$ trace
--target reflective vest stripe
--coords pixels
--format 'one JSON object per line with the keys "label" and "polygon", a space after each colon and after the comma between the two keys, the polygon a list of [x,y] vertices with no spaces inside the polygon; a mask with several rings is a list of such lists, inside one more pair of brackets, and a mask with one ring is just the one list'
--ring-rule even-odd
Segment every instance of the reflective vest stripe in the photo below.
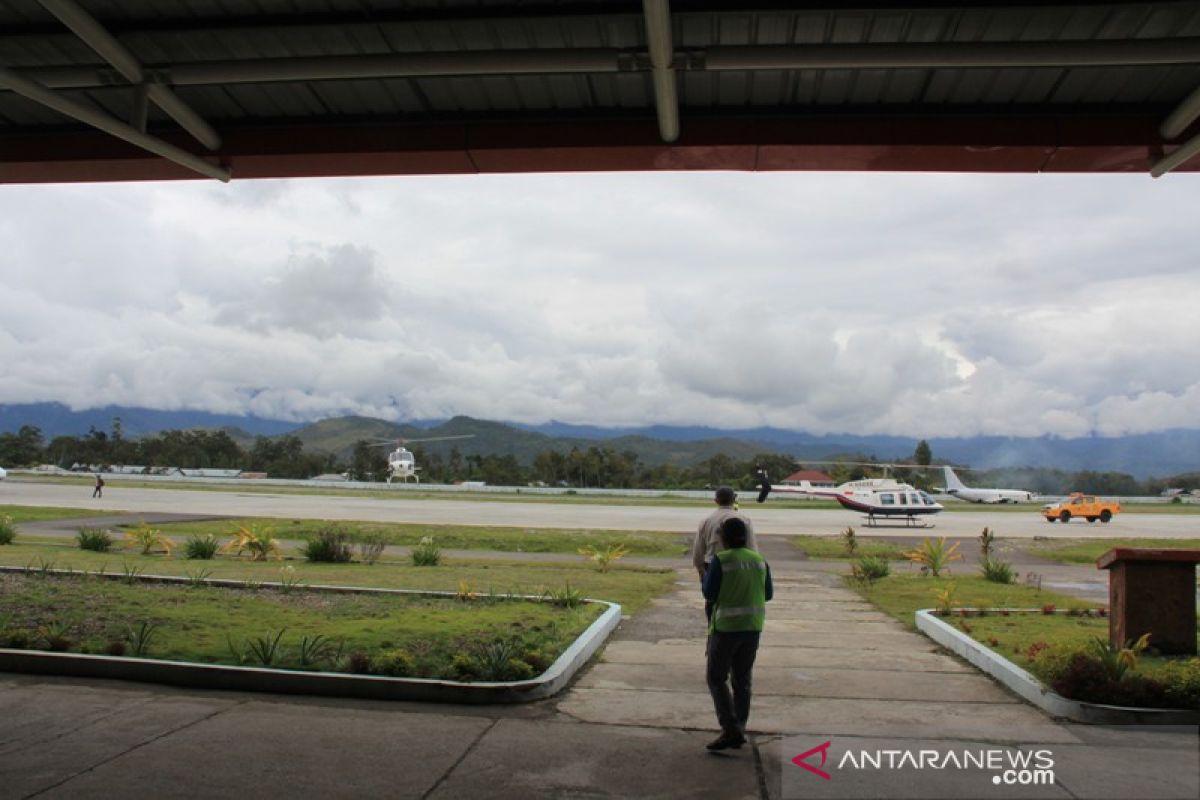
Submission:
{"label": "reflective vest stripe", "polygon": [[722,567],[723,572],[727,572],[736,570],[755,569],[765,572],[765,562],[753,561],[743,561],[726,565],[723,562]]}
{"label": "reflective vest stripe", "polygon": [[721,618],[742,616],[765,615],[765,606],[748,606],[744,607],[718,607],[715,612],[716,616]]}

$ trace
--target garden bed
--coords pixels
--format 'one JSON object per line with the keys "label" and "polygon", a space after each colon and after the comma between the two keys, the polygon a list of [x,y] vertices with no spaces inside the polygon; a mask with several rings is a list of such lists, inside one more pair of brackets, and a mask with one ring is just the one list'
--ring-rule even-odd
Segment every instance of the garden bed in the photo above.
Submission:
{"label": "garden bed", "polygon": [[553,695],[593,655],[620,619],[619,605],[585,599],[567,588],[535,597],[477,593],[465,586],[457,593],[333,586],[303,586],[287,579],[269,583],[128,574],[86,574],[50,569],[0,569],[0,592],[5,598],[0,628],[0,669],[153,681],[199,687],[452,702],[519,702]]}
{"label": "garden bed", "polygon": [[[920,609],[915,616],[917,628],[939,644],[988,674],[1028,701],[1042,708],[1054,716],[1091,724],[1143,724],[1188,725],[1200,724],[1200,710],[1134,707],[1086,702],[1065,697],[1053,691],[1036,676],[991,647],[976,639],[977,631],[973,624],[980,622],[979,618],[969,616],[978,609],[955,609],[949,617],[943,618],[931,609]],[[1045,616],[1042,611],[1031,609],[1005,609],[996,611],[997,618],[1006,619],[1021,616],[1034,619]],[[955,613],[961,618],[974,620],[970,634],[953,624]],[[960,612],[967,612],[968,617],[962,617]]]}

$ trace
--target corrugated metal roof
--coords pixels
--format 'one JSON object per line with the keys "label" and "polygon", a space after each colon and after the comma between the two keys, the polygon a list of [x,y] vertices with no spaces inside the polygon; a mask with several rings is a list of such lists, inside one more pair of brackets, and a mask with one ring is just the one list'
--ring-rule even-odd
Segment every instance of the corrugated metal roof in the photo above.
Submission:
{"label": "corrugated metal roof", "polygon": [[[477,123],[480,119],[545,123],[654,122],[656,96],[640,2],[505,2],[501,0],[373,2],[326,0],[162,3],[77,0],[112,36],[198,115],[230,138],[245,129],[293,130],[332,125]],[[682,135],[686,141],[697,120],[747,121],[766,117],[804,123],[814,117],[872,114],[926,120],[934,143],[939,118],[950,124],[981,115],[1018,122],[1034,115],[1104,117],[1147,120],[1160,119],[1200,86],[1200,57],[1167,63],[981,66],[840,66],[713,69],[714,55],[726,48],[795,48],[794,53],[821,52],[832,47],[959,45],[1018,43],[1200,43],[1200,2],[1014,4],[879,2],[864,8],[764,2],[752,11],[739,2],[671,2],[671,28]],[[119,120],[129,120],[135,109],[135,93],[94,50],[34,0],[11,0],[0,7],[0,65]],[[186,65],[281,63],[277,59],[331,59],[374,56],[539,53],[556,58],[590,50],[611,56],[602,69],[474,70],[417,74],[185,83],[174,77]],[[30,153],[29,137],[51,133],[91,134],[87,127],[17,93],[0,90],[0,140],[18,141]],[[196,150],[168,115],[151,103],[149,131]],[[1171,149],[1170,143],[1112,133],[1113,146]],[[94,77],[64,79],[60,68],[83,68]],[[226,149],[216,154],[231,164],[238,154]]]}

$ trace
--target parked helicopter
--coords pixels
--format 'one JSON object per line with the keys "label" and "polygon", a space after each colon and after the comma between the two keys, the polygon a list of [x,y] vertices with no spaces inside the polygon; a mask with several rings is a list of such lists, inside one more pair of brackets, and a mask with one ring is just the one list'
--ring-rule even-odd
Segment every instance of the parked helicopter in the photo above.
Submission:
{"label": "parked helicopter", "polygon": [[403,445],[410,444],[473,438],[474,434],[459,435],[413,439],[402,438],[381,440],[369,446],[376,447],[396,447],[387,456],[389,471],[387,483],[391,483],[394,478],[400,478],[405,484],[410,477],[418,484],[421,478],[417,474],[420,468],[416,466],[415,455]]}
{"label": "parked helicopter", "polygon": [[[763,503],[772,491],[835,499],[845,509],[866,514],[866,527],[876,527],[879,523],[877,518],[903,517],[907,527],[931,528],[933,524],[918,518],[939,514],[944,507],[925,492],[891,477],[862,479],[847,482],[835,487],[818,487],[806,480],[795,486],[772,486],[765,471],[759,470],[756,477],[760,490],[756,501]],[[885,468],[915,466],[897,464],[885,465],[854,462],[829,462],[852,465],[881,466]]]}

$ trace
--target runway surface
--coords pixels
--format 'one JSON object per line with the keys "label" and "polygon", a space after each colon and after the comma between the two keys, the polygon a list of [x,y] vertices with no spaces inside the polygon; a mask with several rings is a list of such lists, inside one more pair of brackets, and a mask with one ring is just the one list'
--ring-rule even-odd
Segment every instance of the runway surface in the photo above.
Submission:
{"label": "runway surface", "polygon": [[[437,524],[491,525],[530,528],[693,531],[706,512],[705,508],[425,499],[260,493],[107,487],[103,499],[91,499],[91,486],[47,484],[8,480],[0,483],[0,504],[84,508],[106,511],[151,512]],[[753,520],[756,532],[769,535],[832,534],[852,525],[863,535],[911,537],[917,535],[976,536],[985,525],[1001,537],[1108,538],[1129,537],[1200,538],[1200,515],[1123,513],[1107,525],[1076,520],[1068,525],[1045,523],[1034,504],[1021,511],[948,511],[931,518],[934,528],[921,530],[905,527],[901,520],[889,524],[895,527],[866,528],[861,514],[838,509],[772,509],[769,500],[766,505],[744,504],[742,511]]]}

